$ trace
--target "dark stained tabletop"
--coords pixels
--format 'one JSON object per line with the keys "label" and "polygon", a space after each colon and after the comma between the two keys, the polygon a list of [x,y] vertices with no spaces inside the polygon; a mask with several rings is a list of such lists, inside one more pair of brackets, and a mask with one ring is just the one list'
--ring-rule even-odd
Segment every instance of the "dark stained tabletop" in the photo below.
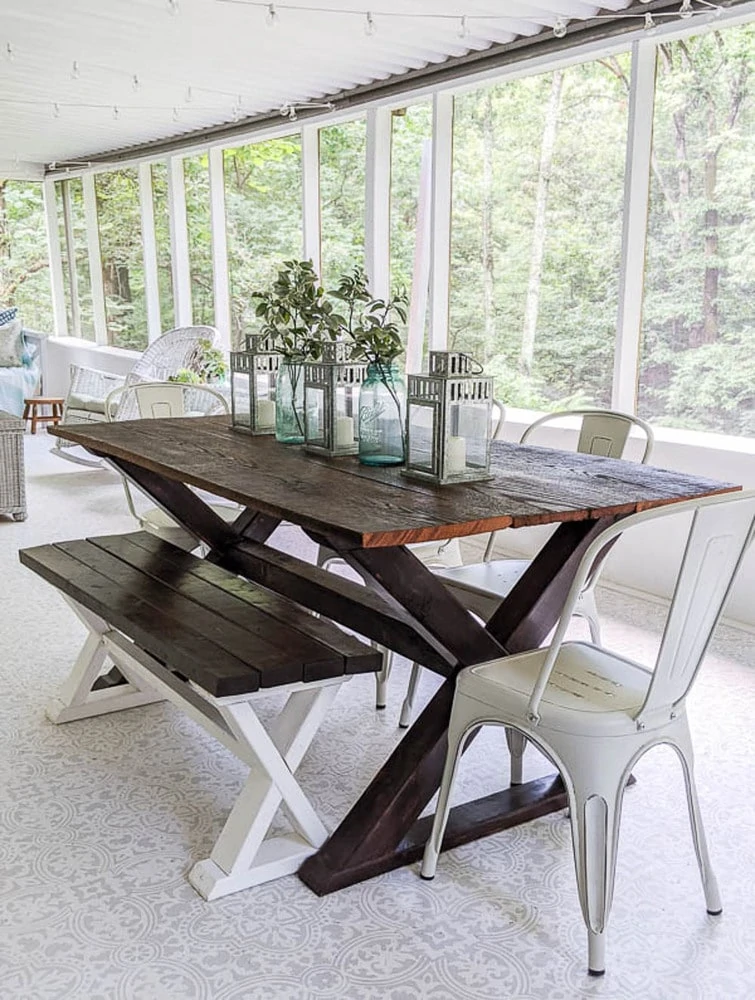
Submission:
{"label": "dark stained tabletop", "polygon": [[251,508],[320,532],[334,531],[367,548],[397,545],[483,533],[499,529],[624,514],[685,499],[736,490],[736,485],[629,462],[549,449],[496,442],[492,446],[494,479],[481,483],[436,487],[405,478],[397,468],[375,469],[360,465],[355,457],[330,460],[306,454],[301,447],[279,445],[272,436],[252,436],[231,430],[228,416],[60,425],[48,431],[97,453],[146,468],[167,478],[198,487]]}

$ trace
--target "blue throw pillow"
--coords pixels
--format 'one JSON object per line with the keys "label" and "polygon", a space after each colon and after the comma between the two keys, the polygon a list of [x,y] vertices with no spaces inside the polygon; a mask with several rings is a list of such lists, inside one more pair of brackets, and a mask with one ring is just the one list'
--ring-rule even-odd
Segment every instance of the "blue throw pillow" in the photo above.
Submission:
{"label": "blue throw pillow", "polygon": [[0,310],[0,326],[10,322],[16,318],[17,314],[17,307],[11,307]]}

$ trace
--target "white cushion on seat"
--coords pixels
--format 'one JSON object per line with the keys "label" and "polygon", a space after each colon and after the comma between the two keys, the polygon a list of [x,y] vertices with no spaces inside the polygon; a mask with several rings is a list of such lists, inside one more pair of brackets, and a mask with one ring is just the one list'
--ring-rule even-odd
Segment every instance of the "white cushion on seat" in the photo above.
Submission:
{"label": "white cushion on seat", "polygon": [[81,410],[104,414],[105,410],[105,399],[85,394],[81,394],[71,391],[66,401],[68,409]]}

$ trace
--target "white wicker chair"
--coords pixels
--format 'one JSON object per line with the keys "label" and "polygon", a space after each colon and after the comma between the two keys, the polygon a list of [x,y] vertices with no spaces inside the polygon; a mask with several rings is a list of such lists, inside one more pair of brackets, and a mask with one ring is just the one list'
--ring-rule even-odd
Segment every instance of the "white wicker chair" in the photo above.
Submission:
{"label": "white wicker chair", "polygon": [[[109,394],[105,402],[105,417],[109,422],[117,421],[176,417],[189,418],[199,416],[228,415],[229,404],[222,394],[209,386],[170,382],[142,382],[132,385],[118,387]],[[179,525],[159,507],[137,510],[128,480],[124,477],[123,482],[128,508],[142,529],[187,551],[192,551],[200,546],[200,540],[187,529]],[[227,522],[234,521],[241,511],[238,505],[220,502],[218,497],[210,504],[215,512]]]}
{"label": "white wicker chair", "polygon": [[[71,381],[63,412],[63,423],[101,422],[105,420],[105,400],[114,389],[144,382],[165,381],[183,368],[191,368],[197,358],[201,341],[209,341],[214,345],[218,335],[217,330],[209,326],[189,326],[168,331],[151,343],[125,377],[77,365],[71,365]],[[99,468],[103,465],[100,460],[83,455],[74,443],[57,438],[52,453],[82,465]]]}

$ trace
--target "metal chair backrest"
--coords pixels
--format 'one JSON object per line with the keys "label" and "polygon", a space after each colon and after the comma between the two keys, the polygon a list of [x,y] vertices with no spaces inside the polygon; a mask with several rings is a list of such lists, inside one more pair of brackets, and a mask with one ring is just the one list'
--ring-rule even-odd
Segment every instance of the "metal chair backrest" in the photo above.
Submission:
{"label": "metal chair backrest", "polygon": [[112,421],[176,417],[206,416],[229,413],[228,402],[221,393],[209,386],[174,382],[143,382],[119,387],[108,395],[105,405],[106,419]]}
{"label": "metal chair backrest", "polygon": [[582,558],[530,700],[528,710],[533,721],[537,720],[538,708],[579,596],[602,549],[617,536],[654,520],[686,513],[692,515],[684,552],[660,647],[644,702],[636,716],[638,726],[647,725],[653,718],[666,717],[684,701],[691,687],[744,555],[755,534],[755,490],[684,501],[637,513],[612,525],[590,544]]}
{"label": "metal chair backrest", "polygon": [[525,444],[537,429],[570,418],[580,418],[581,422],[576,450],[582,453],[622,459],[632,428],[638,428],[645,438],[644,450],[640,460],[643,464],[648,461],[654,442],[653,430],[645,421],[635,416],[617,411],[597,409],[577,409],[546,414],[534,422],[525,430],[520,439],[520,443]]}
{"label": "metal chair backrest", "polygon": [[201,341],[208,341],[214,346],[218,337],[218,331],[212,326],[191,326],[171,330],[163,334],[149,345],[130,371],[126,379],[126,385],[147,381],[165,381],[183,368],[191,368],[199,353]]}

